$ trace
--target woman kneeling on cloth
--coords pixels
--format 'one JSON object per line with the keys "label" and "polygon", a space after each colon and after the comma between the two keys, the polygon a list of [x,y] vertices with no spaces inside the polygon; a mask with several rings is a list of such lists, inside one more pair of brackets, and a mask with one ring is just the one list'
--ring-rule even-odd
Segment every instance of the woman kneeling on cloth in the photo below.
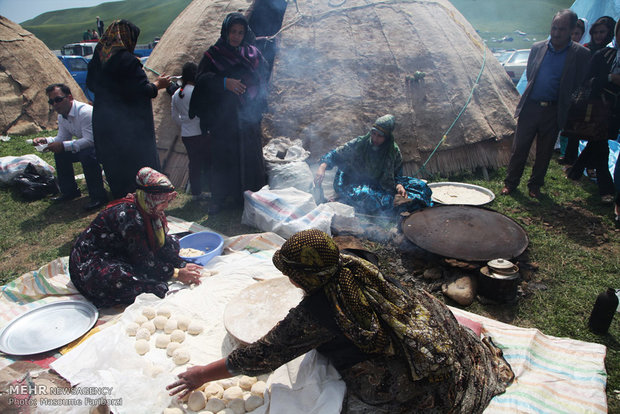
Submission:
{"label": "woman kneeling on cloth", "polygon": [[193,264],[186,264],[179,256],[179,243],[175,236],[167,234],[168,227],[164,211],[177,194],[170,180],[163,174],[149,167],[144,167],[138,171],[136,178],[137,191],[117,200],[108,205],[78,237],[71,252],[69,266],[71,280],[79,292],[98,307],[106,307],[122,304],[131,304],[140,293],[152,293],[163,299],[168,289],[168,281],[174,278],[185,284],[200,283],[200,266]]}
{"label": "woman kneeling on cloth", "polygon": [[287,316],[262,338],[250,345],[238,348],[225,358],[204,366],[195,366],[178,375],[179,380],[166,387],[181,398],[206,382],[241,374],[253,376],[269,372],[313,349],[326,356],[340,373],[347,386],[347,394],[342,412],[349,412],[352,406],[367,408],[362,412],[385,413],[414,413],[422,412],[481,413],[494,395],[503,393],[515,376],[499,349],[487,338],[481,339],[471,330],[460,325],[447,307],[428,293],[418,289],[408,292],[396,282],[385,278],[377,267],[362,259],[340,253],[332,238],[320,231],[313,229],[295,233],[273,256],[273,264],[294,283],[305,291],[305,298]]}
{"label": "woman kneeling on cloth", "polygon": [[[337,165],[338,169],[334,181],[334,189],[340,201],[366,213],[389,210],[397,204],[408,211],[413,211],[431,205],[431,190],[423,180],[402,175],[402,156],[392,134],[395,124],[394,116],[388,114],[377,119],[368,133],[364,136],[360,136],[333,150],[322,157],[315,178],[315,185],[321,185],[326,171]],[[394,196],[398,196],[396,204]]]}

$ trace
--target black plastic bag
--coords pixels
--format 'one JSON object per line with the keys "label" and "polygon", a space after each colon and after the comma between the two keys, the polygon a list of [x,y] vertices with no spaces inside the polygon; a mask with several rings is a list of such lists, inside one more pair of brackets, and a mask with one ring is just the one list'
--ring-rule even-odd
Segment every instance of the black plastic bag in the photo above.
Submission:
{"label": "black plastic bag", "polygon": [[59,190],[55,177],[41,174],[36,170],[35,166],[30,163],[26,167],[24,171],[15,178],[14,181],[21,195],[27,200],[32,201],[41,199],[49,195],[57,194]]}

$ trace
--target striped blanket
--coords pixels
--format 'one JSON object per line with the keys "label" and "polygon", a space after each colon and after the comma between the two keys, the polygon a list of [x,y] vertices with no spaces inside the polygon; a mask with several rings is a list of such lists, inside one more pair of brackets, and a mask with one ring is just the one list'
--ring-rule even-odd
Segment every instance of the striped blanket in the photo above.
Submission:
{"label": "striped blanket", "polygon": [[[516,374],[516,380],[504,394],[495,397],[485,412],[489,414],[512,413],[607,413],[605,360],[606,348],[602,345],[563,338],[548,336],[535,329],[522,328],[500,322],[455,308],[450,308],[455,315],[468,318],[482,325],[482,332],[492,337],[494,342],[503,349],[504,354]],[[0,299],[0,328],[6,325],[13,318],[43,304],[61,300],[73,299],[84,300],[70,283],[66,257],[52,261],[38,270],[26,274],[2,287]],[[269,260],[271,252],[280,246],[284,240],[271,232],[253,235],[243,235],[227,240],[227,248],[235,250],[248,249],[254,252],[265,251],[264,259]],[[14,360],[4,355],[0,360],[0,368],[4,368]]]}

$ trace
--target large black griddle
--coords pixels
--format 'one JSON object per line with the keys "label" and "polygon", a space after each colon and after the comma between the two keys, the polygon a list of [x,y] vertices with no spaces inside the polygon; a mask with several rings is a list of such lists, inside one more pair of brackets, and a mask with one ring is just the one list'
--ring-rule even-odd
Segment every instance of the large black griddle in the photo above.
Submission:
{"label": "large black griddle", "polygon": [[469,261],[486,261],[498,258],[510,259],[519,256],[527,248],[529,241],[524,229],[511,219],[497,212],[483,208],[468,206],[448,205],[429,208],[413,213],[402,222],[402,229],[406,237],[414,244],[432,253],[446,257]]}

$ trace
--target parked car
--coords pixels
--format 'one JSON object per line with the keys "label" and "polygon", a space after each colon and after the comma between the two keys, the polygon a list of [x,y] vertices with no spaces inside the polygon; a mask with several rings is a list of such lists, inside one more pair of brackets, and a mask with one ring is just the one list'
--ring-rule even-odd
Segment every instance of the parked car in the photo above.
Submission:
{"label": "parked car", "polygon": [[58,57],[70,73],[76,82],[81,88],[89,101],[94,101],[94,93],[87,88],[86,84],[86,80],[88,65],[90,58],[82,56],[74,56],[62,55]]}
{"label": "parked car", "polygon": [[81,56],[92,57],[97,42],[91,42],[80,42],[65,44],[61,49],[61,55],[66,56]]}
{"label": "parked car", "polygon": [[508,74],[515,85],[517,84],[526,68],[529,55],[531,49],[518,49],[520,50],[506,51],[502,52],[498,57],[497,53],[499,52],[494,53]]}

